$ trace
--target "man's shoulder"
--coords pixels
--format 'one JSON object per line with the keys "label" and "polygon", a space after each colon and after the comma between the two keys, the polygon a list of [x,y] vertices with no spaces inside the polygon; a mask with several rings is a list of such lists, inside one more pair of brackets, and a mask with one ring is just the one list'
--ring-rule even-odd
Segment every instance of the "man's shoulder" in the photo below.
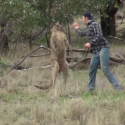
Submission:
{"label": "man's shoulder", "polygon": [[94,21],[90,24],[94,25],[98,25],[100,24],[95,21]]}
{"label": "man's shoulder", "polygon": [[88,27],[90,27],[94,25],[100,25],[96,22],[94,21],[92,21],[88,23]]}
{"label": "man's shoulder", "polygon": [[90,25],[90,27],[96,28],[100,28],[100,24],[95,21],[93,21]]}

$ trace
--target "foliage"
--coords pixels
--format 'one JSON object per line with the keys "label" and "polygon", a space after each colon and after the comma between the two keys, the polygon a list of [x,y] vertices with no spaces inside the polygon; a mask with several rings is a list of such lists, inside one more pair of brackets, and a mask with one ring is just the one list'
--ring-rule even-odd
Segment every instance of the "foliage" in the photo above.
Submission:
{"label": "foliage", "polygon": [[20,29],[26,30],[28,28],[34,28],[31,26],[35,26],[33,25],[37,24],[37,19],[39,14],[38,13],[35,9],[34,11],[33,9],[29,3],[24,0],[8,0],[10,1],[6,0],[0,0],[0,12],[1,10],[0,17],[1,26],[4,22],[4,24],[8,22],[11,22],[16,33],[18,33],[21,31],[18,29],[22,28]]}
{"label": "foliage", "polygon": [[6,72],[7,66],[8,68],[7,64],[5,64],[0,58],[0,77],[4,72],[5,70]]}
{"label": "foliage", "polygon": [[110,4],[115,5],[116,7],[117,3],[116,0],[104,0],[106,1],[102,0],[83,0],[85,1],[81,0],[77,1],[78,0],[64,0],[66,1],[58,0],[48,0],[44,1],[38,0],[34,0],[36,1],[35,8],[36,9],[40,12],[40,16],[39,20],[41,25],[44,27],[48,27],[55,22],[59,21],[59,22],[64,24],[66,23],[66,19],[72,18],[72,16],[76,16],[83,13],[83,11],[88,10],[94,11],[98,11],[102,9],[104,9],[105,10],[109,3]]}
{"label": "foliage", "polygon": [[27,29],[33,28],[34,26],[39,25],[43,27],[44,28],[49,28],[51,24],[58,21],[62,23],[64,23],[66,22],[66,18],[68,18],[71,16],[80,14],[85,10],[94,10],[96,11],[101,9],[105,9],[108,5],[110,2],[110,4],[114,4],[114,6],[116,6],[118,5],[116,1],[117,0],[83,0],[85,1],[81,0],[77,1],[78,0],[64,0],[66,1],[58,0],[45,0],[47,1],[41,0],[0,0],[0,12],[1,10],[0,17],[0,23],[7,23],[9,20],[12,24],[13,22],[13,28],[15,29],[16,33],[20,32],[20,27],[24,32]]}
{"label": "foliage", "polygon": [[54,23],[59,21],[61,24],[65,25],[73,21],[73,17],[78,15],[82,15],[83,11],[88,10],[93,11],[93,10],[97,12],[98,11],[102,9],[105,9],[110,4],[116,7],[118,7],[118,5],[117,0],[78,0],[80,1],[74,0],[45,0],[47,1],[43,0],[0,0],[0,23],[1,29],[4,28],[4,29],[8,26],[11,33],[9,34],[5,33],[9,36],[6,37],[11,37],[9,40],[15,39],[16,36],[16,40],[21,34],[21,37],[25,35],[26,36],[28,36],[33,30],[38,28],[41,27],[44,29],[50,29]]}

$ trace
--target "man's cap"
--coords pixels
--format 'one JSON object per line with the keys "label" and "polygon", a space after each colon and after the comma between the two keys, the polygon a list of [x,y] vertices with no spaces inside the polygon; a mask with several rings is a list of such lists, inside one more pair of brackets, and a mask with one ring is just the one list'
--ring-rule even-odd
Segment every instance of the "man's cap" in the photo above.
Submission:
{"label": "man's cap", "polygon": [[84,18],[85,17],[88,17],[89,20],[93,20],[94,19],[92,13],[89,11],[87,11],[83,13]]}

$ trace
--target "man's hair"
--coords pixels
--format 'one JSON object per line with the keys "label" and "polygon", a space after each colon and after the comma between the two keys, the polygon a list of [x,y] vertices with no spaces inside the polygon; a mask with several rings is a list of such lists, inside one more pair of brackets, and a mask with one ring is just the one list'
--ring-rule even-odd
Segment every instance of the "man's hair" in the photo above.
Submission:
{"label": "man's hair", "polygon": [[89,20],[93,20],[94,19],[92,13],[89,11],[87,11],[83,13],[83,16],[88,18]]}

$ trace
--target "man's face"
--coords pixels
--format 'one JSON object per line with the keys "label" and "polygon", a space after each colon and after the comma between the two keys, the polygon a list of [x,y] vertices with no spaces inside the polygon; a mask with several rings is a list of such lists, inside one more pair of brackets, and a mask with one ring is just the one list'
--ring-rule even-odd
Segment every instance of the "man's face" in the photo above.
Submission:
{"label": "man's face", "polygon": [[87,24],[88,20],[88,18],[83,16],[82,17],[83,23],[86,24]]}

